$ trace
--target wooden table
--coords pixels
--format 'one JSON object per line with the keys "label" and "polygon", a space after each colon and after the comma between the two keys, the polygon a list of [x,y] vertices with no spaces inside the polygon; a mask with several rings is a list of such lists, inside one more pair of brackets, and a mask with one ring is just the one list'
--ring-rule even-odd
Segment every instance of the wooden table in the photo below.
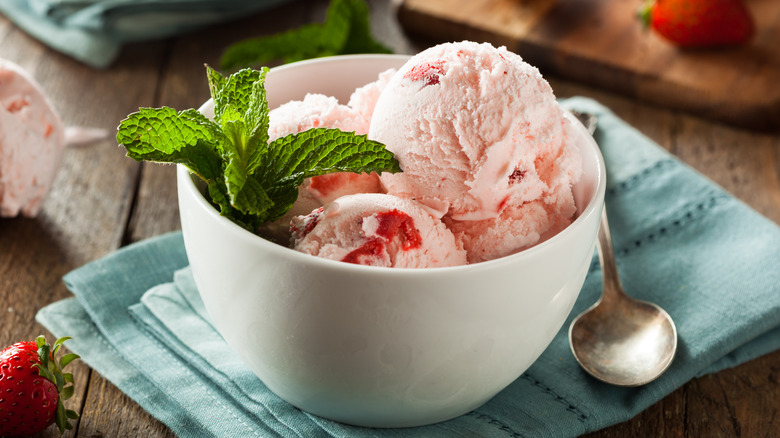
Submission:
{"label": "wooden table", "polygon": [[[37,218],[0,218],[0,344],[5,345],[42,334],[53,336],[33,320],[35,313],[46,304],[71,296],[60,279],[69,271],[132,242],[180,228],[173,167],[137,164],[111,139],[93,145],[65,150],[62,167],[42,212]],[[118,61],[106,71],[97,71],[50,50],[0,16],[0,57],[14,61],[31,73],[49,94],[67,124],[98,127],[113,131],[123,117],[143,106],[198,107],[208,96],[203,63],[217,64],[221,50],[234,41],[263,32],[274,32],[324,18],[327,0],[289,3],[270,12],[176,38],[127,46]],[[745,131],[650,106],[609,93],[549,78],[558,96],[587,95],[601,101],[634,126],[773,221],[780,223],[780,135]],[[691,381],[632,420],[590,435],[594,437],[654,436],[777,436],[780,424],[780,351],[735,368]],[[81,413],[81,420],[67,436],[132,436],[155,437],[172,436],[171,432],[96,372],[82,364],[72,365],[77,387],[76,396],[66,404]],[[399,28],[388,1],[371,1],[375,34],[399,53],[414,53],[425,44],[408,39]],[[40,436],[58,436],[52,427]]]}

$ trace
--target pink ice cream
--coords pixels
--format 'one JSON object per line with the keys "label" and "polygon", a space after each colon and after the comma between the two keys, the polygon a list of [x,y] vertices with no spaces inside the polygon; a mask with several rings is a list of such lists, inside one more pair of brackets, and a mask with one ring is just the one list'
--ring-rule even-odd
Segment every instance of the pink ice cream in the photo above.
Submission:
{"label": "pink ice cream", "polygon": [[389,69],[379,74],[378,79],[375,81],[357,89],[351,96],[347,105],[362,115],[367,121],[369,125],[366,125],[366,131],[361,133],[367,133],[373,113],[377,102],[382,92],[395,74],[396,69]]}
{"label": "pink ice cream", "polygon": [[466,253],[440,219],[433,216],[424,208],[414,201],[383,194],[358,194],[341,197],[306,216],[297,216],[291,224],[293,248],[299,251],[324,258],[365,265],[404,268],[420,268],[462,265],[466,263]]}
{"label": "pink ice cream", "polygon": [[575,209],[571,188],[581,175],[581,159],[577,148],[568,140],[570,127],[549,85],[536,69],[508,50],[487,44],[462,42],[444,44],[427,49],[410,59],[388,83],[376,104],[369,131],[369,138],[384,143],[400,162],[403,173],[381,175],[381,182],[388,193],[404,198],[415,199],[441,215],[468,252],[469,262],[494,259],[526,248],[562,229],[571,222]]}
{"label": "pink ice cream", "polygon": [[[377,80],[357,89],[351,96],[347,105],[340,104],[336,98],[317,94],[307,94],[302,101],[291,101],[269,112],[269,134],[270,140],[318,127],[335,128],[344,131],[353,131],[358,134],[367,134],[374,107],[381,92],[395,71],[389,70],[380,74]],[[299,199],[294,209],[296,214],[304,214],[341,196],[357,193],[372,193],[381,191],[378,175],[373,174],[335,173],[312,178],[304,182],[299,193]]]}
{"label": "pink ice cream", "polygon": [[65,141],[64,128],[59,116],[39,85],[19,66],[9,61],[0,59],[0,217],[14,217],[20,213],[29,217],[37,215],[42,203],[49,191],[59,166]]}

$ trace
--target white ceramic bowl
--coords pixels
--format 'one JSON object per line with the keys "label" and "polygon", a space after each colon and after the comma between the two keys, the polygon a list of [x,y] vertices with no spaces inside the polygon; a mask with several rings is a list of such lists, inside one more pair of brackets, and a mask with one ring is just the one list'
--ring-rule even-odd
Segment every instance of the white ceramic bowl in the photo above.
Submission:
{"label": "white ceramic bowl", "polygon": [[[474,265],[419,270],[367,267],[313,257],[266,241],[220,216],[201,195],[186,168],[178,167],[179,202],[186,250],[199,291],[217,329],[246,364],[275,394],[306,412],[350,424],[380,427],[416,426],[446,420],[479,407],[521,375],[537,359],[561,327],[579,293],[591,261],[605,191],[604,164],[597,145],[583,128],[576,140],[583,152],[584,176],[574,191],[580,215],[567,229],[540,245],[507,257]],[[390,67],[399,67],[409,57],[388,55],[357,55],[312,60],[273,68],[267,76],[267,94],[271,108],[292,99],[302,99],[307,91],[336,96],[344,103],[355,88],[375,80],[378,73]]]}

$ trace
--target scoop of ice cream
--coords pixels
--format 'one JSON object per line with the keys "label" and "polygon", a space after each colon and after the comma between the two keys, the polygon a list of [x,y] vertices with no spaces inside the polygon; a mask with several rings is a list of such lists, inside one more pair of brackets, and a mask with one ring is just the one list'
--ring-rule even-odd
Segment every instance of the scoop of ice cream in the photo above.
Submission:
{"label": "scoop of ice cream", "polygon": [[[570,184],[572,180],[576,181],[579,177],[578,173],[573,177],[566,175],[555,175],[545,176],[541,179],[554,185],[545,187],[542,194],[539,198],[525,202],[508,202],[497,217],[488,219],[473,221],[461,221],[445,218],[447,224],[468,251],[469,261],[473,263],[498,258],[535,245],[553,236],[571,224],[577,210]],[[566,173],[566,169],[578,169],[581,164],[579,155],[570,153],[568,148],[554,161],[561,165],[550,170],[555,170]],[[567,124],[567,131],[574,128]]]}
{"label": "scoop of ice cream", "polygon": [[344,131],[354,131],[358,133],[367,133],[370,119],[347,105],[343,105],[334,97],[310,93],[305,96],[303,100],[288,102],[274,109],[269,112],[269,136],[271,140],[291,134],[301,132],[311,128],[323,127],[340,129]]}
{"label": "scoop of ice cream", "polygon": [[496,258],[534,244],[551,230],[560,228],[560,224],[569,222],[574,211],[571,187],[581,174],[581,162],[578,149],[567,140],[567,123],[551,89],[538,70],[510,51],[487,44],[462,42],[442,44],[426,50],[413,57],[395,74],[382,93],[375,107],[368,136],[385,144],[395,155],[403,169],[402,173],[381,175],[381,182],[388,193],[416,200],[439,212],[462,240],[472,262]]}
{"label": "scoop of ice cream", "polygon": [[314,211],[309,215],[296,217],[291,225],[293,247],[298,251],[325,258],[358,264],[375,266],[409,268],[441,267],[466,264],[465,252],[445,225],[416,202],[384,194],[357,194],[342,197]]}
{"label": "scoop of ice cream", "polygon": [[[367,134],[370,120],[368,116],[346,105],[339,104],[336,98],[319,94],[307,94],[302,101],[291,101],[269,111],[269,136],[270,140],[318,127],[335,128],[344,131],[353,131],[359,134]],[[294,208],[296,214],[305,214],[315,208],[344,195],[365,192],[378,192],[381,188],[377,174],[335,173],[307,179],[302,185],[299,191],[299,200]]]}
{"label": "scoop of ice cream", "polygon": [[65,141],[63,124],[57,112],[36,81],[19,66],[9,61],[0,59],[0,216],[11,217],[21,214],[30,217],[37,215],[42,203],[49,191],[60,164],[62,152]]}
{"label": "scoop of ice cream", "polygon": [[[319,94],[307,94],[303,100],[285,103],[269,112],[269,136],[270,140],[318,127],[335,128],[344,131],[353,131],[359,134],[367,134],[373,109],[382,90],[395,72],[393,69],[380,73],[377,80],[354,90],[347,105],[341,105],[336,98]],[[289,223],[293,217],[307,214],[317,208],[342,196],[358,193],[375,193],[381,191],[381,185],[377,174],[360,174],[345,172],[338,172],[306,179],[299,188],[298,198],[289,212],[277,221],[261,226],[256,232],[267,239],[278,242],[286,242],[289,238]]]}

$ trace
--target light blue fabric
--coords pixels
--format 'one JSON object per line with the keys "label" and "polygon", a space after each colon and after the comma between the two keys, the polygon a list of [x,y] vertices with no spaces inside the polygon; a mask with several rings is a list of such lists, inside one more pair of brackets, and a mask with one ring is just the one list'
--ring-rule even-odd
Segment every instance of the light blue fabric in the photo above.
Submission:
{"label": "light blue fabric", "polygon": [[679,333],[679,351],[670,369],[658,380],[639,388],[618,388],[596,381],[580,369],[568,348],[567,329],[571,318],[595,302],[602,287],[597,257],[567,323],[538,361],[524,374],[488,403],[468,414],[443,423],[411,429],[369,429],[340,424],[304,413],[277,398],[238,360],[210,324],[192,279],[180,233],[172,233],[135,244],[69,273],[64,280],[75,296],[42,309],[37,319],[58,336],[74,336],[67,346],[180,436],[387,437],[413,436],[436,437],[572,437],[625,421],[695,377],[730,367],[780,348],[780,228],[668,154],[596,102],[578,97],[564,101],[565,106],[598,114],[600,128],[596,136],[603,150],[608,170],[607,201],[619,269],[625,286],[635,297],[658,303],[674,317]]}
{"label": "light blue fabric", "polygon": [[56,50],[94,67],[101,68],[107,67],[115,59],[123,43],[161,38],[183,33],[209,25],[237,18],[275,6],[288,0],[0,0],[0,12],[29,34]]}

